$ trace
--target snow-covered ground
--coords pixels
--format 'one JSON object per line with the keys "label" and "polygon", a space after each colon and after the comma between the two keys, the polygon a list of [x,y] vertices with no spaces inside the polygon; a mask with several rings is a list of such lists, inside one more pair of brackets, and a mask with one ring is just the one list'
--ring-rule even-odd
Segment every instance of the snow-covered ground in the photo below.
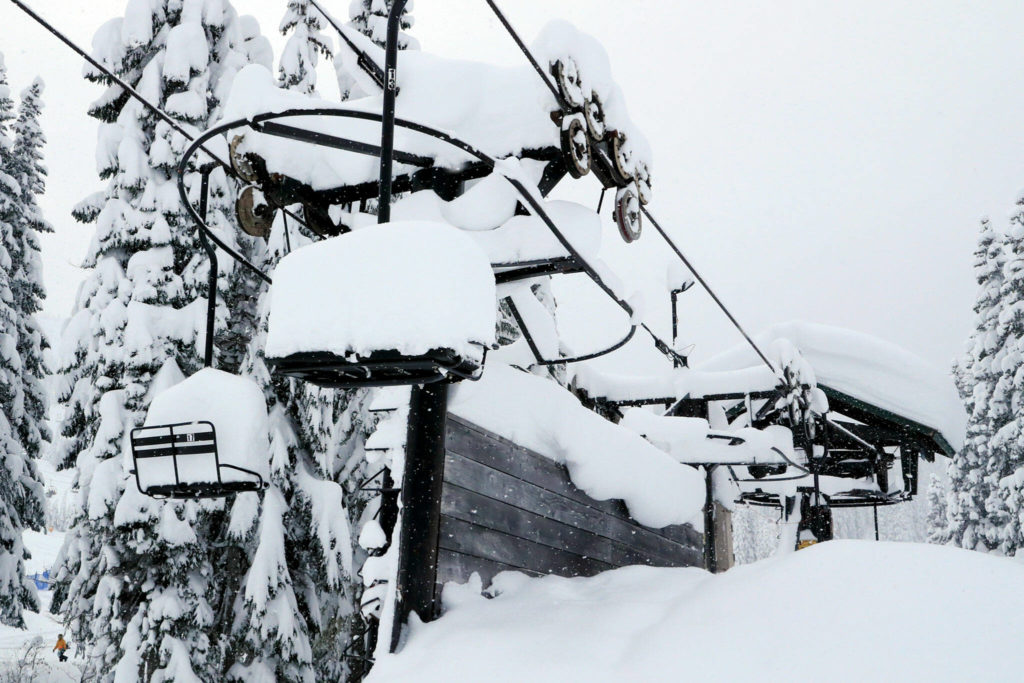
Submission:
{"label": "snow-covered ground", "polygon": [[[73,658],[64,664],[58,663],[56,653],[52,651],[58,635],[65,632],[62,623],[48,611],[53,593],[48,590],[40,590],[41,613],[25,612],[26,630],[0,625],[0,682],[17,681],[27,683],[43,683],[79,680],[80,674]],[[24,535],[25,546],[33,556],[25,564],[28,575],[40,573],[51,568],[63,543],[65,533],[58,531],[45,533],[26,531]],[[75,643],[70,643],[73,655]]]}
{"label": "snow-covered ground", "polygon": [[402,653],[379,660],[369,679],[374,682],[583,681],[775,680],[896,681],[1020,680],[1024,657],[1018,638],[1024,631],[1024,566],[1013,561],[963,550],[919,544],[835,540],[794,554],[746,565],[714,577],[699,569],[620,568],[589,579],[531,578],[507,572],[495,579],[498,595],[490,600],[476,595],[480,586],[449,587],[445,589],[446,614],[435,623],[415,625]]}

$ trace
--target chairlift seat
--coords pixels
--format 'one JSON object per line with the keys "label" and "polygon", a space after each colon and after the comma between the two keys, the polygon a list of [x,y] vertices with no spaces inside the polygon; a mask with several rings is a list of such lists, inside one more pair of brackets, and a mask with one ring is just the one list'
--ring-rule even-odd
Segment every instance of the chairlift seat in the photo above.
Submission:
{"label": "chairlift seat", "polygon": [[215,426],[208,420],[175,424],[144,426],[132,430],[130,438],[136,481],[140,492],[155,498],[192,499],[221,497],[238,492],[262,490],[265,481],[259,474],[230,464],[220,462]]}

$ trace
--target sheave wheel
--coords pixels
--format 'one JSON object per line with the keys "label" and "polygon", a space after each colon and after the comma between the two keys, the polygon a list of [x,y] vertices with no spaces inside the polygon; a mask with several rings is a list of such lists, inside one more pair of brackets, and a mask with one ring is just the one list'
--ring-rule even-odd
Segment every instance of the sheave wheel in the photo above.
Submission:
{"label": "sheave wheel", "polygon": [[592,159],[590,144],[583,116],[578,114],[564,117],[561,128],[561,148],[568,172],[573,178],[581,178],[590,171]]}
{"label": "sheave wheel", "polygon": [[570,58],[565,61],[559,61],[554,64],[553,71],[561,94],[564,100],[575,110],[581,109],[585,103],[585,99],[581,84],[580,75],[575,61]]}
{"label": "sheave wheel", "polygon": [[634,169],[631,157],[631,153],[626,145],[627,139],[623,133],[618,133],[613,137],[612,144],[612,155],[616,173],[625,181],[623,184],[629,183],[634,178]]}
{"label": "sheave wheel", "polygon": [[631,243],[640,238],[642,227],[642,220],[639,200],[633,187],[625,187],[617,191],[614,211],[614,219],[621,235],[625,242]]}
{"label": "sheave wheel", "polygon": [[256,183],[258,179],[254,168],[247,155],[238,151],[238,148],[245,138],[240,135],[234,136],[229,145],[229,156],[232,168],[245,182],[252,183]]}
{"label": "sheave wheel", "polygon": [[590,98],[584,105],[583,110],[586,120],[587,128],[591,138],[594,142],[599,142],[604,139],[607,132],[607,128],[602,104],[599,97],[596,92],[592,92]]}
{"label": "sheave wheel", "polygon": [[263,195],[256,187],[248,186],[240,193],[236,202],[236,216],[241,227],[245,233],[254,237],[266,239],[270,234],[275,212],[271,206],[267,204]]}

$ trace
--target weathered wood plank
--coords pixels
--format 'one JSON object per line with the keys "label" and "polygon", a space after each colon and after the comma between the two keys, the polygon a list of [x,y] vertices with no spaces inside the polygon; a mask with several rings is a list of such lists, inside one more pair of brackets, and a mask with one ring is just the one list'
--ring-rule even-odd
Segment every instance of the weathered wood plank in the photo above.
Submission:
{"label": "weathered wood plank", "polygon": [[658,529],[649,529],[653,532],[680,544],[695,548],[701,548],[703,545],[703,537],[702,533],[689,524],[683,525],[675,525]]}
{"label": "weathered wood plank", "polygon": [[572,484],[565,466],[513,443],[503,438],[457,418],[453,417],[449,422],[446,435],[446,449],[482,464],[595,508],[621,517],[628,514],[622,501],[616,500],[597,501]]}
{"label": "weathered wood plank", "polygon": [[455,453],[446,454],[445,477],[446,482],[548,518],[623,544],[644,554],[660,564],[676,565],[699,564],[700,551],[690,546],[685,546],[620,518],[489,467]]}
{"label": "weathered wood plank", "polygon": [[649,555],[628,546],[579,528],[562,523],[449,483],[445,485],[441,503],[441,514],[447,516],[583,556],[597,559],[617,567],[637,564],[664,565],[669,563],[656,561]]}
{"label": "weathered wood plank", "polygon": [[612,568],[610,564],[591,558],[581,556],[449,517],[441,517],[440,549],[454,551],[475,557],[522,568],[545,574],[556,574],[564,576],[591,576]]}
{"label": "weathered wood plank", "polygon": [[473,556],[450,550],[443,549],[439,551],[437,579],[440,584],[450,581],[464,583],[473,572],[478,573],[481,577],[484,587],[488,586],[495,575],[504,571],[517,571],[533,576],[542,576],[540,572],[528,569]]}
{"label": "weathered wood plank", "polygon": [[[447,426],[446,443],[447,450],[488,466],[618,517],[626,519],[637,526],[642,526],[630,517],[626,505],[620,500],[596,500],[572,484],[566,467],[556,462],[456,416],[450,415]],[[659,529],[643,527],[675,542],[694,547],[702,547],[703,536],[690,525],[675,525]]]}

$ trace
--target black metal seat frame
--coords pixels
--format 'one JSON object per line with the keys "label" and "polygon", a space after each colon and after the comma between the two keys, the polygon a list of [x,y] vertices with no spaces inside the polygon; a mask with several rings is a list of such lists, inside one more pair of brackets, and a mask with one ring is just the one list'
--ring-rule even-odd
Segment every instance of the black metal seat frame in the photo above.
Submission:
{"label": "black metal seat frame", "polygon": [[[215,426],[211,422],[203,420],[160,425],[152,425],[135,428],[129,434],[134,467],[130,472],[135,476],[138,489],[142,494],[161,499],[191,499],[214,498],[247,491],[260,491],[267,485],[258,473],[238,466],[220,462]],[[182,482],[178,458],[185,455],[212,455],[217,474],[217,482]],[[170,457],[173,464],[175,483],[143,487],[139,471],[139,460],[157,457]],[[221,477],[221,469],[231,469],[250,475],[256,479],[246,481],[224,481]],[[175,435],[174,428],[206,424],[210,431],[199,433],[182,431]],[[167,430],[166,434],[151,437],[144,434],[158,430]]]}

